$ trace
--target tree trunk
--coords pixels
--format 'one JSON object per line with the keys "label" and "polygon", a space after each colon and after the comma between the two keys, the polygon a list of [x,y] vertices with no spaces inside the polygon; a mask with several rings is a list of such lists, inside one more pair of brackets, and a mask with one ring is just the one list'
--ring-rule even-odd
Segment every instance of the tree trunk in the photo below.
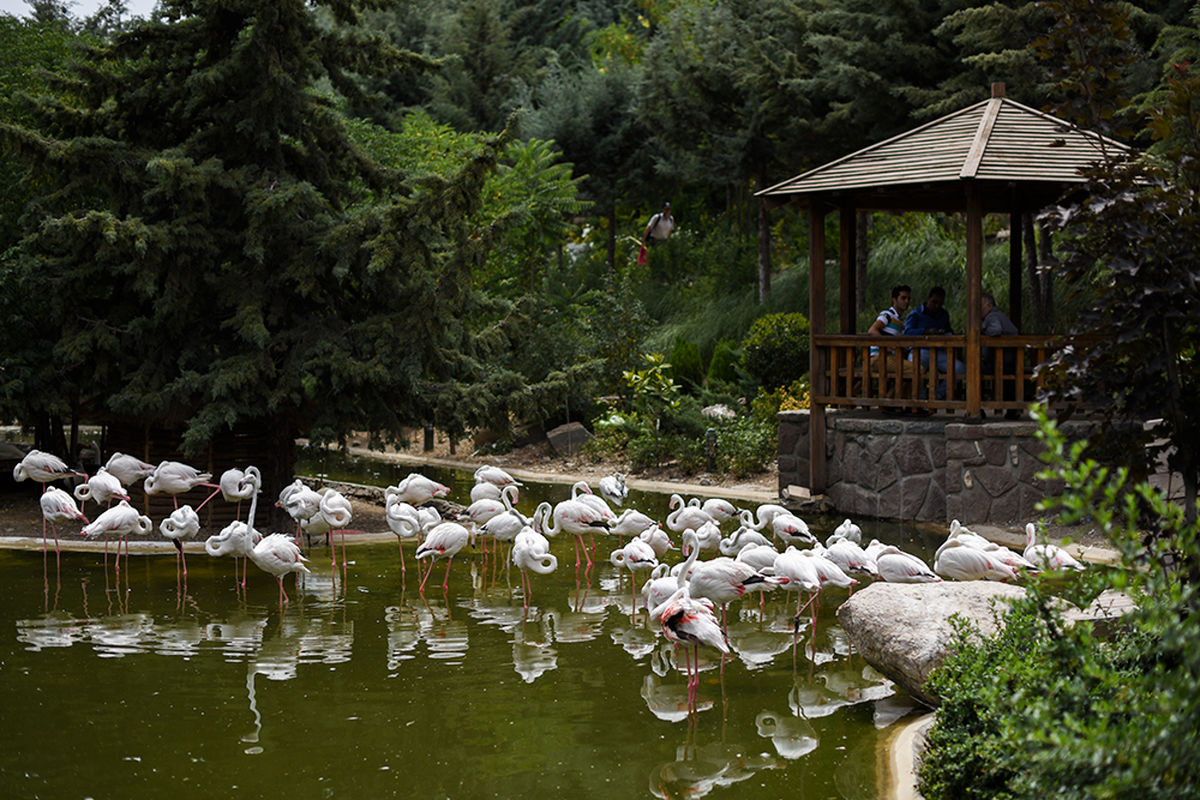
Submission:
{"label": "tree trunk", "polygon": [[765,198],[760,200],[758,212],[758,243],[757,262],[760,305],[765,305],[769,299],[771,278],[770,220]]}
{"label": "tree trunk", "polygon": [[1040,260],[1038,244],[1032,214],[1026,213],[1021,215],[1021,232],[1024,242],[1023,252],[1025,260],[1030,303],[1030,318],[1027,323],[1027,327],[1031,333],[1048,333],[1051,323],[1051,318],[1044,299],[1043,285],[1049,280],[1047,272],[1043,273],[1038,268]]}
{"label": "tree trunk", "polygon": [[857,211],[856,238],[856,285],[855,310],[856,314],[861,314],[866,310],[867,294],[867,264],[869,252],[868,235],[872,217],[870,212],[861,209]]}
{"label": "tree trunk", "polygon": [[263,481],[262,492],[259,498],[259,513],[266,510],[264,517],[271,531],[294,531],[295,523],[285,511],[274,504],[282,488],[295,480],[296,447],[295,442],[298,432],[288,417],[281,415],[263,421],[268,428],[267,451],[264,455],[265,463],[260,467]]}

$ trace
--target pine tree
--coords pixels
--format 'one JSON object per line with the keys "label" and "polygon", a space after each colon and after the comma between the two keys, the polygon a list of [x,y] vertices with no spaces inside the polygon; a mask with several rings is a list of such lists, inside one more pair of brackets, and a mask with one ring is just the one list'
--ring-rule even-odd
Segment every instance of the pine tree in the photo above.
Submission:
{"label": "pine tree", "polygon": [[[58,398],[73,398],[81,409],[184,426],[183,446],[195,453],[217,432],[242,422],[260,426],[270,437],[269,461],[261,464],[268,487],[291,479],[295,436],[306,432],[329,439],[357,427],[395,435],[403,423],[435,418],[456,429],[481,416],[487,399],[515,386],[511,375],[483,376],[468,321],[477,307],[469,276],[480,250],[464,223],[481,203],[480,185],[493,167],[499,140],[485,138],[453,174],[406,181],[406,176],[379,167],[354,144],[326,86],[354,93],[353,75],[412,63],[354,26],[358,14],[352,2],[331,0],[314,13],[303,0],[169,0],[161,17],[119,36],[58,82],[72,102],[42,99],[33,125],[0,130],[31,164],[30,178],[44,188],[29,210],[16,279],[42,315],[46,340],[42,363],[25,366],[56,376]],[[484,384],[477,395],[467,396],[477,378]]]}

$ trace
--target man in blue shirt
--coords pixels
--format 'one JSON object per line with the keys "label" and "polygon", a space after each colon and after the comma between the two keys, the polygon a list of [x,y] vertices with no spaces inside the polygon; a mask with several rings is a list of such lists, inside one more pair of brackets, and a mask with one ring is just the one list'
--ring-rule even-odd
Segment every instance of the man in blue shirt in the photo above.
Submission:
{"label": "man in blue shirt", "polygon": [[[948,312],[944,308],[946,290],[938,285],[929,290],[925,303],[908,313],[905,324],[904,335],[947,335],[953,333]],[[935,361],[937,370],[943,373],[947,371],[947,350],[943,348],[935,348]],[[928,370],[930,348],[919,348],[919,359],[922,370]],[[966,375],[965,363],[955,358],[955,374],[957,380]],[[945,399],[945,381],[940,381],[937,387],[937,400]]]}

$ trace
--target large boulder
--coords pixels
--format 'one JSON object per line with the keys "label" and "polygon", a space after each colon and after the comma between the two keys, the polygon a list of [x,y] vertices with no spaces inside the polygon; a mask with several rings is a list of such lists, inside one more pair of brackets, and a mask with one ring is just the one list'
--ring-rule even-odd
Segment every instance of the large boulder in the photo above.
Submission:
{"label": "large boulder", "polygon": [[592,438],[592,434],[579,422],[571,422],[559,426],[547,432],[547,437],[556,454],[563,456],[573,455],[578,452],[581,446]]}
{"label": "large boulder", "polygon": [[996,633],[996,611],[1002,616],[1008,602],[1024,596],[1024,588],[989,581],[898,584],[877,582],[854,594],[838,609],[837,616],[852,645],[868,663],[920,701],[934,707],[940,704],[940,699],[926,690],[925,685],[931,671],[942,664],[954,637],[949,617],[957,614],[968,620],[985,636]]}

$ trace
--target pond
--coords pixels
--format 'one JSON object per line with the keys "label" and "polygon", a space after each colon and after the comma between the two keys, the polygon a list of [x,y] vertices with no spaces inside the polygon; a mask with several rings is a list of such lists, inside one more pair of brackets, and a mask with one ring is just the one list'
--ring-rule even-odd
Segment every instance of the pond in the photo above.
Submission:
{"label": "pond", "polygon": [[[704,655],[698,714],[686,713],[684,661],[631,604],[631,579],[606,562],[576,570],[571,541],[561,536],[552,545],[561,565],[552,576],[533,576],[533,605],[524,611],[519,574],[481,549],[466,550],[454,563],[443,595],[440,565],[423,596],[418,592],[412,544],[405,543],[408,574],[402,577],[395,541],[353,546],[345,573],[333,569],[327,548],[312,548],[310,575],[286,583],[292,602],[281,610],[275,580],[253,568],[245,592],[235,583],[233,562],[189,554],[188,577],[181,581],[173,555],[134,557],[118,578],[97,553],[63,553],[61,567],[38,552],[0,551],[0,643],[6,723],[0,733],[0,774],[14,797],[141,797],[286,796],[300,798],[401,796],[471,798],[528,796],[598,798],[673,797],[877,797],[877,753],[886,727],[912,703],[852,651],[833,616],[838,602],[822,602],[815,640],[805,630],[793,649],[794,594],[731,605],[729,633],[734,652],[721,667],[715,650]],[[874,521],[865,532],[927,554],[930,543],[910,528]],[[538,497],[564,498],[568,487],[528,487],[519,506],[529,514]],[[665,516],[666,497],[651,495],[634,500],[647,514]],[[809,523],[822,540],[840,520],[819,519]],[[616,542],[605,538],[597,548],[606,553]]]}

